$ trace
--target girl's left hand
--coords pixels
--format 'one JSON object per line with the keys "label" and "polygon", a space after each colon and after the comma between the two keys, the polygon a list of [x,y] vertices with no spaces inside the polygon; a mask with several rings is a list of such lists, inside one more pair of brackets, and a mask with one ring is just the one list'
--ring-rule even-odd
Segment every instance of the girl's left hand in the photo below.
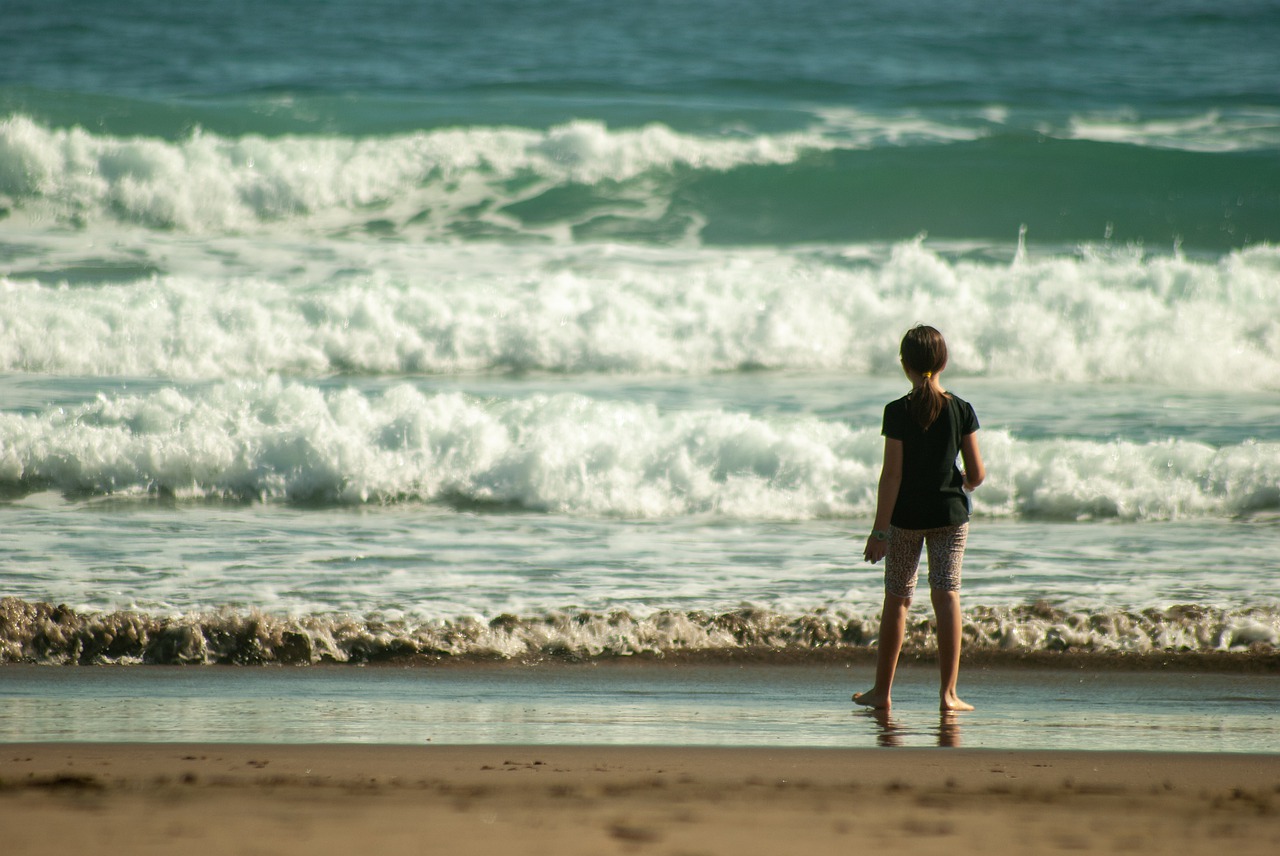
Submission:
{"label": "girl's left hand", "polygon": [[864,557],[865,561],[874,564],[883,559],[887,552],[887,541],[878,539],[873,536],[868,536],[867,543],[864,552]]}

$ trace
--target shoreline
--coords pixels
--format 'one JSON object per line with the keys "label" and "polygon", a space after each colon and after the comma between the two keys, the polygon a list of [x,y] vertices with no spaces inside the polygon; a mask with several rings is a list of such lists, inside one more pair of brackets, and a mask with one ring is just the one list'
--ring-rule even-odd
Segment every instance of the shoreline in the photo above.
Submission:
{"label": "shoreline", "polygon": [[1188,753],[1267,753],[1280,748],[1280,724],[1274,715],[1280,700],[1280,675],[1165,669],[1018,668],[972,667],[961,669],[961,695],[978,709],[943,719],[938,712],[936,665],[906,660],[900,668],[891,715],[880,717],[851,702],[850,695],[871,685],[874,663],[842,661],[824,664],[779,661],[681,662],[628,659],[608,662],[447,664],[441,667],[321,665],[307,667],[153,666],[58,667],[27,665],[0,666],[0,744],[32,742],[270,744],[720,746],[870,748],[889,743],[908,746],[957,745],[983,749],[1134,750]]}
{"label": "shoreline", "polygon": [[13,743],[0,745],[0,824],[6,831],[8,853],[99,851],[107,842],[140,853],[182,852],[195,855],[235,852],[330,854],[357,852],[545,853],[835,853],[861,846],[892,846],[907,854],[1077,849],[1099,852],[1219,854],[1226,845],[1236,854],[1273,853],[1280,842],[1280,755],[1232,755],[1149,752],[1014,751],[977,749],[811,749],[563,746],[356,746],[350,745]]}
{"label": "shoreline", "polygon": [[[288,670],[329,669],[472,669],[592,667],[732,666],[875,666],[877,650],[870,646],[834,646],[829,648],[785,649],[762,646],[746,646],[732,649],[694,649],[618,654],[582,655],[570,652],[543,652],[533,655],[509,657],[491,654],[396,654],[364,660],[341,661],[329,659],[312,661],[281,659],[255,661],[199,662],[130,661],[122,662],[77,662],[34,660],[0,660],[0,673],[6,668],[99,669],[153,669],[210,670],[276,668]],[[1280,651],[1269,646],[1252,650],[1212,651],[1007,651],[978,648],[961,651],[961,666],[965,669],[1039,669],[1062,670],[1086,669],[1120,673],[1201,672],[1229,675],[1248,674],[1280,675]],[[932,666],[936,661],[936,650],[927,648],[902,651],[900,663],[912,666]]]}

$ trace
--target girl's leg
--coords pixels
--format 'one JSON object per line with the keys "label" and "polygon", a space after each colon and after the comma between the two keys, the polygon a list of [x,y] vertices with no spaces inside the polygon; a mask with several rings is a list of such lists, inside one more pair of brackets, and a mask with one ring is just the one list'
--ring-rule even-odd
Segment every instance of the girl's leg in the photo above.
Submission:
{"label": "girl's leg", "polygon": [[948,711],[963,711],[974,710],[973,706],[961,700],[956,693],[959,669],[962,634],[962,620],[959,592],[932,588],[931,597],[936,617],[938,654],[940,670],[940,709]]}
{"label": "girl's leg", "polygon": [[964,551],[967,539],[968,524],[930,531],[926,537],[928,548],[931,597],[935,613],[940,676],[940,706],[943,711],[972,710],[972,706],[959,699],[956,693],[959,668],[963,626],[959,593]]}
{"label": "girl's leg", "polygon": [[875,684],[871,690],[853,695],[852,700],[860,704],[877,709],[889,709],[891,705],[891,690],[904,639],[905,629],[911,598],[886,593],[880,623]]}
{"label": "girl's leg", "polygon": [[885,562],[885,596],[880,623],[875,686],[870,691],[853,694],[853,701],[875,709],[888,709],[891,705],[891,689],[904,639],[908,611],[915,590],[920,556],[924,541],[924,530],[907,530],[891,526]]}

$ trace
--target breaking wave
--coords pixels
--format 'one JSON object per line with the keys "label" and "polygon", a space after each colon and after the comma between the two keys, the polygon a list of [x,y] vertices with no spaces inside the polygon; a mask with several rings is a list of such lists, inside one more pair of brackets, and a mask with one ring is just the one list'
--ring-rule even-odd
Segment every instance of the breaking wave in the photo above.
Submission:
{"label": "breaking wave", "polygon": [[[455,393],[427,393],[406,383],[372,395],[353,389],[330,391],[274,380],[220,384],[203,391],[164,389],[148,395],[123,395],[35,414],[0,414],[0,485],[11,493],[51,490],[71,494],[353,505],[415,502],[634,518],[710,515],[724,518],[799,520],[871,515],[882,451],[878,424],[858,427],[810,416],[761,416],[711,409],[665,412],[652,405],[601,400],[573,393],[486,399]],[[975,501],[977,514],[1008,518],[1157,520],[1233,516],[1280,509],[1280,444],[1250,440],[1220,447],[1189,440],[1131,441],[1020,439],[1000,430],[986,430],[982,439],[992,475]]]}
{"label": "breaking wave", "polygon": [[[271,247],[171,245],[164,252],[199,268],[201,253],[241,258],[240,266],[268,274],[201,276],[135,271],[123,282],[101,281],[117,269],[133,270],[137,259],[67,260],[0,278],[6,311],[0,319],[0,372],[215,380],[228,377],[437,374],[546,371],[559,373],[684,374],[766,369],[835,371],[860,375],[891,372],[900,332],[923,318],[945,317],[955,374],[1024,380],[1280,390],[1280,249],[1254,248],[1212,262],[1178,257],[1145,257],[1139,252],[1089,252],[1073,257],[1021,258],[1002,264],[953,256],[913,240],[883,250],[788,251],[498,250],[344,247],[351,255],[324,262],[289,252],[288,266],[315,264],[316,271],[270,273],[281,261]],[[76,281],[80,276],[98,277],[96,285]]]}
{"label": "breaking wave", "polygon": [[648,244],[774,245],[810,242],[900,240],[922,231],[947,238],[1007,239],[1023,222],[1042,240],[1066,244],[1114,235],[1117,240],[1169,247],[1176,241],[1217,251],[1277,240],[1274,199],[1258,189],[1274,185],[1280,124],[1275,114],[1203,115],[1170,119],[1084,115],[1059,128],[1008,128],[995,118],[935,119],[916,113],[877,117],[850,111],[818,111],[808,129],[772,133],[730,128],[693,135],[659,123],[614,129],[596,120],[579,120],[544,129],[463,125],[380,137],[223,135],[199,130],[182,139],[114,136],[45,126],[18,114],[0,120],[0,212],[19,221],[77,227],[114,224],[199,235],[275,233],[462,241],[621,241]]}

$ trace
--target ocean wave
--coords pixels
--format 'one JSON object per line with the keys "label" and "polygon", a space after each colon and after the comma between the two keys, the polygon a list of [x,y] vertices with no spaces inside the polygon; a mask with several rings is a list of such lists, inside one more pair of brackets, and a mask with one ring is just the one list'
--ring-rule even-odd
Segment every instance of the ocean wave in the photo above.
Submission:
{"label": "ocean wave", "polygon": [[[35,252],[58,258],[51,271],[0,278],[7,311],[0,318],[0,372],[214,380],[229,377],[442,374],[485,372],[692,374],[760,369],[834,371],[857,375],[890,371],[901,331],[923,319],[946,318],[954,375],[1070,383],[1135,383],[1182,388],[1280,389],[1280,294],[1280,249],[1256,248],[1213,261],[1099,249],[1058,257],[1022,257],[1003,263],[950,256],[915,240],[879,252],[852,247],[827,251],[558,249],[340,248],[311,262],[270,243],[238,242],[195,248],[180,242],[150,247],[157,264],[190,267],[191,274],[137,274],[126,282],[101,283],[102,270],[138,264],[122,254],[76,263],[73,248]],[[69,282],[70,271],[87,264],[97,285]],[[261,274],[221,272],[219,254]],[[295,262],[314,267],[290,273]]]}
{"label": "ocean wave", "polygon": [[[450,209],[510,206],[557,185],[628,181],[653,170],[693,169],[724,170],[745,164],[792,163],[804,152],[838,145],[820,132],[722,138],[689,136],[660,125],[611,131],[600,122],[579,121],[542,131],[510,127],[450,128],[381,138],[224,136],[200,132],[184,140],[100,136],[78,128],[66,130],[44,127],[23,116],[0,120],[0,190],[15,207],[32,207],[66,221],[117,219],[156,228],[198,232],[251,229],[262,223],[318,217],[320,227],[345,225],[338,211],[362,224],[377,211],[408,203],[419,223],[431,220],[430,207],[443,203]],[[867,145],[885,131],[867,130]]]}
{"label": "ocean wave", "polygon": [[[418,623],[372,617],[314,615],[289,618],[227,610],[176,617],[160,617],[138,612],[82,613],[65,606],[0,598],[0,663],[99,664],[228,664],[249,665],[471,660],[595,660],[634,656],[666,657],[693,654],[724,657],[767,654],[799,659],[848,655],[871,649],[877,634],[877,616],[824,611],[793,615],[752,608],[721,612],[663,610],[642,617],[626,612],[554,611],[528,616],[503,615]],[[1074,612],[1042,604],[1002,608],[970,607],[964,623],[964,645],[968,656],[1002,656],[1011,660],[1042,654],[1129,655],[1139,657],[1217,654],[1274,655],[1280,645],[1280,613],[1270,609],[1216,610],[1190,605],[1134,611]],[[927,652],[936,648],[932,621],[921,618],[907,627],[906,649]]]}
{"label": "ocean wave", "polygon": [[[123,395],[41,413],[0,415],[0,486],[11,492],[51,490],[72,494],[357,505],[413,502],[644,519],[702,515],[734,519],[801,520],[866,516],[872,514],[882,448],[878,424],[855,427],[810,416],[758,416],[719,410],[660,411],[652,405],[607,401],[569,393],[486,400],[457,393],[426,393],[406,383],[374,395],[351,389],[332,392],[272,379],[221,385],[189,394],[171,388],[143,396]],[[976,513],[1001,518],[1162,520],[1238,516],[1280,508],[1280,443],[1251,441],[1216,448],[1184,439],[1153,442],[1022,440],[1000,430],[985,430],[982,442],[992,475],[976,500]]]}
{"label": "ocean wave", "polygon": [[1062,128],[1023,129],[978,116],[938,119],[919,114],[872,116],[854,111],[824,110],[802,131],[763,133],[732,129],[696,135],[661,124],[612,128],[599,121],[579,120],[549,128],[455,127],[379,137],[222,135],[198,131],[185,138],[121,137],[43,126],[22,115],[0,120],[0,207],[16,222],[82,227],[109,224],[206,236],[271,231],[312,236],[345,235],[439,241],[524,241],[734,245],[903,239],[922,231],[953,238],[1006,238],[1025,222],[1041,240],[1060,243],[1101,239],[1226,249],[1277,240],[1273,188],[1280,122],[1259,116],[1206,116],[1158,121],[1139,117],[1078,117]]}

